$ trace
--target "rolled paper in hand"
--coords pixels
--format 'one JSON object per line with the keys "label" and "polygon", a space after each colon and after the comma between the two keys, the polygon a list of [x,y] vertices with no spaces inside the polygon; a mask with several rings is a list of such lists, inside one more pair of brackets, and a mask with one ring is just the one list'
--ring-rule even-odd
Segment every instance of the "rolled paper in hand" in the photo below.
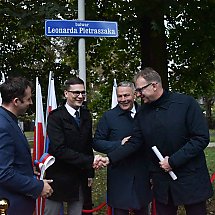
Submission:
{"label": "rolled paper in hand", "polygon": [[[160,161],[163,161],[164,159],[164,158],[156,146],[153,146],[152,149]],[[168,172],[170,176],[171,176],[174,181],[175,179],[176,181],[177,177],[173,171],[170,171]]]}

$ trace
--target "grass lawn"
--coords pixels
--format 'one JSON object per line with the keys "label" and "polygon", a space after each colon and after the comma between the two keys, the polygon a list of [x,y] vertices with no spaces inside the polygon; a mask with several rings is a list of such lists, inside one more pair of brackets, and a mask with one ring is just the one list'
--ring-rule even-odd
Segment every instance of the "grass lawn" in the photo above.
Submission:
{"label": "grass lawn", "polygon": [[215,130],[210,130],[210,142],[215,142]]}

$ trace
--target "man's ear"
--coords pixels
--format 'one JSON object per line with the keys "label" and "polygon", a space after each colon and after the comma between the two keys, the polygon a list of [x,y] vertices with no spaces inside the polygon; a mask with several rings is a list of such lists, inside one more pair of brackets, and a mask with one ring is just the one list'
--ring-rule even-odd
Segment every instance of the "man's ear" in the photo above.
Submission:
{"label": "man's ear", "polygon": [[17,106],[19,101],[19,98],[14,98],[12,101],[15,106]]}

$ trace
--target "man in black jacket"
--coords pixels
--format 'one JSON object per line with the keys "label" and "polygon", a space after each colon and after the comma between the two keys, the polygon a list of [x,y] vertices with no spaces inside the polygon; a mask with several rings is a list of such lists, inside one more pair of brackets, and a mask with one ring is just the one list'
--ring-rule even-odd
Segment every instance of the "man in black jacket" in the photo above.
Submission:
{"label": "man in black jacket", "polygon": [[55,162],[47,171],[46,178],[53,179],[52,187],[54,191],[52,196],[46,201],[45,211],[45,215],[58,215],[62,204],[62,202],[67,202],[68,215],[81,215],[83,206],[85,193],[91,184],[94,173],[92,166],[94,159],[92,147],[92,122],[90,114],[88,110],[82,106],[85,98],[85,94],[86,94],[83,80],[79,78],[73,78],[65,82],[64,89],[64,95],[66,98],[66,103],[49,114],[47,127],[47,131],[50,142],[48,152],[56,158]]}
{"label": "man in black jacket", "polygon": [[[206,200],[213,195],[212,187],[205,159],[204,150],[209,143],[209,130],[203,113],[195,99],[189,96],[182,94],[169,92],[163,89],[161,79],[158,73],[151,68],[146,68],[135,75],[135,81],[137,96],[141,97],[144,104],[136,117],[134,128],[134,132],[128,142],[114,151],[108,154],[108,158],[106,158],[106,164],[109,162],[114,163],[127,156],[131,153],[139,149],[140,145],[144,145],[145,150],[150,150],[151,172],[153,183],[153,190],[156,201],[157,214],[162,215],[177,215],[177,210],[179,205],[184,205],[187,215],[206,215]],[[161,163],[151,149],[153,146],[157,146],[164,158]],[[176,175],[178,180],[173,180],[168,173],[171,169]]]}

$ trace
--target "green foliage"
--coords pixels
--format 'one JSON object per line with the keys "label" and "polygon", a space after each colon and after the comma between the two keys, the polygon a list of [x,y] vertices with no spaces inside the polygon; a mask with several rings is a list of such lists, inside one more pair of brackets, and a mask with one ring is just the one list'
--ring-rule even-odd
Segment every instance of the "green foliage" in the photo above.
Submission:
{"label": "green foliage", "polygon": [[185,92],[198,98],[204,96],[213,96],[215,88],[215,44],[215,27],[214,23],[215,15],[215,1],[200,1],[194,0],[192,1],[176,1],[171,5],[168,23],[168,40],[169,60],[172,61],[170,68],[171,68],[170,77],[171,87],[176,90],[183,92]]}
{"label": "green foliage", "polygon": [[[143,43],[141,35],[143,23],[142,18],[151,17],[149,32],[145,33],[156,35],[160,32],[162,27],[157,18],[165,17],[167,21],[167,46],[169,65],[170,69],[169,78],[171,89],[193,95],[197,98],[204,96],[213,101],[213,97],[215,89],[215,35],[215,27],[214,23],[215,17],[215,2],[212,0],[207,0],[163,1],[159,0],[153,1],[131,0],[114,1],[110,0],[87,0],[85,5],[86,9],[86,19],[91,20],[118,21],[119,35],[118,39],[112,38],[86,38],[86,45],[87,71],[87,86],[89,106],[97,120],[105,110],[109,109],[113,82],[114,77],[119,82],[123,80],[131,80],[143,61],[144,61],[141,51],[142,48],[145,54],[144,57],[149,56],[153,58],[159,50],[155,48],[150,52],[142,47]],[[53,71],[55,75],[55,80],[58,103],[62,101],[62,92],[61,87],[64,81],[73,75],[77,75],[78,71],[78,42],[77,38],[57,38],[45,37],[44,32],[44,25],[45,19],[77,19],[77,1],[71,0],[66,1],[62,0],[39,1],[35,0],[24,1],[22,0],[2,0],[0,3],[0,28],[2,37],[0,49],[1,53],[0,62],[0,69],[6,76],[11,75],[21,75],[25,76],[34,82],[36,76],[38,77],[42,88],[44,98],[46,99],[48,78],[49,71]],[[160,53],[161,58],[166,53]],[[165,37],[164,39],[160,42],[165,43]]]}

